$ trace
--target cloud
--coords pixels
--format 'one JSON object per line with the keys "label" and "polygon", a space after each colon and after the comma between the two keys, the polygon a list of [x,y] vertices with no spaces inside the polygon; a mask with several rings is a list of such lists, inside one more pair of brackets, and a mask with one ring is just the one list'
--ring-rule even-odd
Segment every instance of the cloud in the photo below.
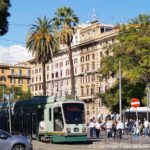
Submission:
{"label": "cloud", "polygon": [[31,53],[29,53],[27,49],[24,47],[20,45],[13,45],[9,47],[6,47],[0,46],[0,63],[4,63],[15,64],[19,62],[22,62],[32,59],[32,57]]}

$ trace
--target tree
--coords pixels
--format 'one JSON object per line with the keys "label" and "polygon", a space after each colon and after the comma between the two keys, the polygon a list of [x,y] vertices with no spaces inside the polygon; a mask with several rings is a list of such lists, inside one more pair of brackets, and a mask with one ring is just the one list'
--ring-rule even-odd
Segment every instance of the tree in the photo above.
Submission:
{"label": "tree", "polygon": [[50,61],[52,61],[53,55],[56,51],[56,47],[57,43],[54,36],[53,31],[52,21],[45,17],[43,19],[39,18],[37,20],[36,24],[31,26],[29,34],[27,39],[26,46],[32,54],[33,55],[35,56],[35,61],[40,64],[41,62],[42,66],[43,82],[43,95],[46,95],[46,82],[45,65]]}
{"label": "tree", "polygon": [[55,13],[55,16],[53,20],[54,21],[54,25],[56,26],[58,30],[59,40],[60,44],[64,44],[68,46],[69,60],[70,64],[71,80],[71,94],[74,95],[75,95],[75,84],[74,71],[74,67],[72,58],[72,54],[71,43],[73,39],[73,35],[75,34],[75,27],[79,21],[78,17],[74,14],[74,12],[71,8],[67,7],[61,7],[60,9],[59,7]]}
{"label": "tree", "polygon": [[[131,101],[131,98],[136,97],[142,100],[142,104],[144,105],[146,97],[146,90],[145,92],[146,85],[150,83],[150,15],[140,14],[137,18],[133,19],[126,25],[122,25],[118,26],[119,33],[117,37],[117,39],[115,43],[107,46],[105,48],[106,52],[106,56],[102,59],[102,68],[100,72],[102,75],[101,79],[103,80],[105,77],[106,81],[110,76],[115,77],[117,78],[119,67],[119,59],[121,62],[122,74],[122,78],[123,84],[122,82],[123,102],[123,107],[129,106],[129,101]],[[119,100],[118,91],[118,81],[116,81],[113,87],[108,90],[105,94],[101,94],[102,99],[103,97],[103,102],[112,109],[113,109],[114,105],[118,107],[118,98]],[[107,101],[115,101],[111,104]],[[113,54],[111,55],[108,54]]]}
{"label": "tree", "polygon": [[10,12],[9,14],[8,10],[11,5],[10,6],[10,1],[8,0],[0,0],[0,35],[3,35],[8,32],[8,20],[6,19],[10,16]]}
{"label": "tree", "polygon": [[15,101],[20,100],[32,98],[31,97],[30,89],[29,91],[24,91],[19,87],[14,86],[8,87],[4,85],[0,85],[0,101],[3,101],[3,94],[13,94],[13,96],[11,100],[11,101]]}

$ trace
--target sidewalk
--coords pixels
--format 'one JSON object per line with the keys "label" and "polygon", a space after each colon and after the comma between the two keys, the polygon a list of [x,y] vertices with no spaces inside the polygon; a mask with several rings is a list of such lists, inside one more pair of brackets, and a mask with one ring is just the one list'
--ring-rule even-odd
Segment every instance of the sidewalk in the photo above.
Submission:
{"label": "sidewalk", "polygon": [[140,137],[133,137],[132,139],[128,137],[128,138],[123,137],[123,139],[119,140],[111,138],[100,137],[99,139],[94,138],[90,138],[88,139],[94,143],[90,145],[89,144],[89,148],[104,149],[133,149],[150,148],[150,138],[148,137],[141,137],[141,140]]}

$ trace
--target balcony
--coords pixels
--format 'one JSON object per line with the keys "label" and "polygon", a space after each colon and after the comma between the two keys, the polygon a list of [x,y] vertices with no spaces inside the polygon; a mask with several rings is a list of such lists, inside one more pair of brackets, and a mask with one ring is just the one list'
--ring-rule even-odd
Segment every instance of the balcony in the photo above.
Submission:
{"label": "balcony", "polygon": [[28,75],[23,75],[11,74],[13,75],[8,75],[8,78],[19,79],[28,79],[32,78]]}

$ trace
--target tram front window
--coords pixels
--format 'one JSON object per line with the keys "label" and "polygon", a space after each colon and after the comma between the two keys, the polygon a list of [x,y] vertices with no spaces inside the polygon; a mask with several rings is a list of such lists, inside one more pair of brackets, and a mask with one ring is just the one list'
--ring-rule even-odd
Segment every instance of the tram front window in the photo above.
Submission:
{"label": "tram front window", "polygon": [[84,105],[81,103],[65,103],[64,105],[63,103],[63,108],[65,120],[66,124],[81,124],[85,123],[84,109]]}

